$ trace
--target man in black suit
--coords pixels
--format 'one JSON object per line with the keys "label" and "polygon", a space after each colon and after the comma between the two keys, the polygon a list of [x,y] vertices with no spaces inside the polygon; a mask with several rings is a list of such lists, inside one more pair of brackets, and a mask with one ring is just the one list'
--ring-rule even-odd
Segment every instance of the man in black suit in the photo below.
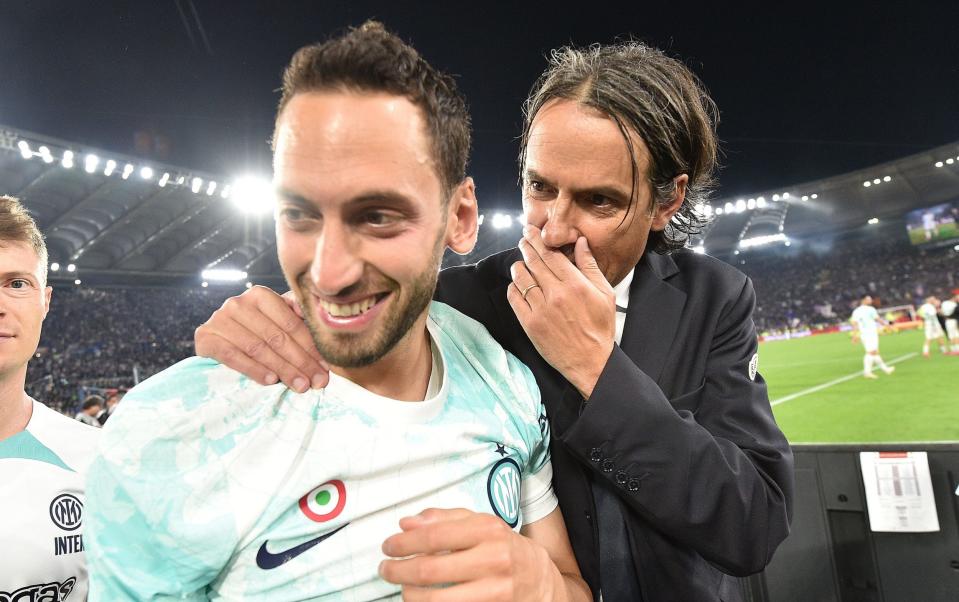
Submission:
{"label": "man in black suit", "polygon": [[[715,108],[693,74],[679,62],[639,43],[555,51],[527,102],[520,157],[526,225],[519,248],[441,273],[436,297],[483,323],[497,340],[531,368],[540,386],[551,426],[554,485],[584,578],[607,601],[740,600],[738,577],[761,571],[788,532],[793,486],[791,451],[773,419],[763,379],[758,374],[757,337],[751,316],[756,298],[747,277],[724,263],[682,248],[701,223],[697,210],[711,184],[716,159]],[[197,350],[266,383],[279,379],[297,389],[325,384],[323,368],[303,326],[285,303],[267,289],[257,287],[229,301],[197,333]]]}

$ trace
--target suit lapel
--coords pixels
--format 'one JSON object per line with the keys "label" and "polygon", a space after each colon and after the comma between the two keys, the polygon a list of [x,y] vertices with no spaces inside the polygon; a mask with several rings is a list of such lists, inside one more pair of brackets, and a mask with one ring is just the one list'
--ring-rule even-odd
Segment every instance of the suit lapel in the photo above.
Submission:
{"label": "suit lapel", "polygon": [[636,267],[630,293],[628,309],[620,347],[644,373],[658,382],[678,327],[686,300],[685,293],[664,281],[679,270],[670,256],[647,252]]}

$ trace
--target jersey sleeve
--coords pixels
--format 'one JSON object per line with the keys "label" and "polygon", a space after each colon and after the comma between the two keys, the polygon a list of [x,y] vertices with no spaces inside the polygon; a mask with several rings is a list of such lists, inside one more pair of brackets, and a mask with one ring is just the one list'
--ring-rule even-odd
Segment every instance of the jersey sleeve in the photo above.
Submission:
{"label": "jersey sleeve", "polygon": [[236,529],[216,506],[231,503],[221,471],[209,469],[219,464],[214,447],[204,434],[198,405],[208,402],[206,361],[193,359],[181,363],[133,388],[105,428],[87,478],[87,531],[85,537],[90,576],[90,600],[206,600],[208,584],[213,581],[233,551]]}
{"label": "jersey sleeve", "polygon": [[549,424],[538,386],[530,370],[516,358],[510,355],[508,361],[513,380],[521,387],[525,393],[522,397],[527,403],[522,414],[525,420],[524,429],[529,452],[527,464],[522,471],[521,494],[520,505],[524,524],[529,524],[546,517],[558,506],[558,501],[553,491],[552,484],[553,471],[551,466],[549,446],[550,437]]}

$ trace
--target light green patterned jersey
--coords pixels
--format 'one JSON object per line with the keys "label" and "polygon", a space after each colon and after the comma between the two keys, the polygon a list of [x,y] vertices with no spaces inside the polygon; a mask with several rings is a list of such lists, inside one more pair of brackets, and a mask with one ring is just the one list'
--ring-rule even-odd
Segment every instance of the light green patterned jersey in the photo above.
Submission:
{"label": "light green patterned jersey", "polygon": [[547,422],[535,381],[528,369],[496,343],[482,325],[438,302],[431,303],[428,325],[434,351],[433,388],[437,393],[418,403],[382,398],[334,374],[327,389],[298,394],[280,385],[264,387],[213,361],[192,357],[153,377],[131,390],[105,427],[87,482],[87,546],[92,600],[162,599],[367,600],[399,598],[399,589],[376,575],[384,539],[399,531],[398,520],[428,508],[464,508],[497,515],[515,529],[545,517],[558,506],[551,487]]}

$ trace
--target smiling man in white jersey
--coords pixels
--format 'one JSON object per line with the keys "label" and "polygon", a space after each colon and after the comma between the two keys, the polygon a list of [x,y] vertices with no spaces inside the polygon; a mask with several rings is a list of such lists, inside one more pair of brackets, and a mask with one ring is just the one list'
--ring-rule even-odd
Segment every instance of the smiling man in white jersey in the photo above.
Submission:
{"label": "smiling man in white jersey", "polygon": [[866,296],[861,301],[861,305],[853,311],[850,320],[854,327],[854,335],[858,336],[865,350],[863,361],[863,377],[870,379],[878,378],[873,372],[873,364],[877,365],[887,374],[891,374],[896,368],[886,365],[879,354],[879,325],[888,326],[887,322],[881,318],[873,305],[873,300],[871,296]]}
{"label": "smiling man in white jersey", "polygon": [[0,570],[0,602],[84,600],[87,592],[87,577],[84,555],[84,480],[86,468],[93,456],[98,430],[57,413],[27,395],[24,388],[28,362],[37,348],[43,320],[48,312],[52,290],[46,283],[47,250],[41,234],[26,210],[16,199],[0,195],[0,483],[0,548],[4,556]]}
{"label": "smiling man in white jersey", "polygon": [[922,351],[923,356],[927,358],[930,356],[930,342],[938,340],[940,353],[946,354],[947,350],[943,333],[938,317],[938,313],[940,305],[940,300],[934,296],[930,296],[925,299],[925,303],[918,308],[917,312],[924,323],[924,334],[925,336]]}
{"label": "smiling man in white jersey", "polygon": [[185,360],[133,389],[107,427],[89,479],[91,595],[104,600],[175,598],[180,599],[369,600],[400,597],[437,600],[588,600],[591,594],[579,574],[551,485],[547,422],[532,373],[501,348],[479,324],[432,299],[444,247],[464,254],[475,244],[477,213],[473,182],[464,175],[470,135],[466,108],[451,79],[435,71],[415,51],[374,23],[298,52],[286,71],[274,138],[274,178],[278,192],[276,235],[280,264],[310,327],[314,344],[333,367],[326,389],[299,394],[280,385],[262,386],[211,360]]}

